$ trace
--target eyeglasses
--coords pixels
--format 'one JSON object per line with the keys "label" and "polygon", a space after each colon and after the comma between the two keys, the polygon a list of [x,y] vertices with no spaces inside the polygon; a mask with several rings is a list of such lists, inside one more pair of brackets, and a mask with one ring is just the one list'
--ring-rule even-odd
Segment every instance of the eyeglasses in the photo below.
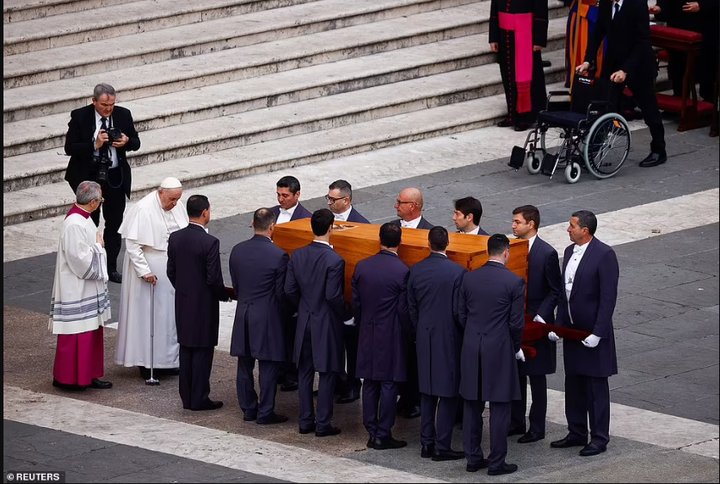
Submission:
{"label": "eyeglasses", "polygon": [[411,201],[402,201],[398,199],[397,198],[396,203],[399,205],[412,203],[416,203],[417,202]]}
{"label": "eyeglasses", "polygon": [[103,198],[99,199],[94,200],[100,203],[104,202],[106,200]]}
{"label": "eyeglasses", "polygon": [[349,197],[341,197],[337,198],[326,195],[325,198],[328,201],[332,203],[334,203],[338,201]]}

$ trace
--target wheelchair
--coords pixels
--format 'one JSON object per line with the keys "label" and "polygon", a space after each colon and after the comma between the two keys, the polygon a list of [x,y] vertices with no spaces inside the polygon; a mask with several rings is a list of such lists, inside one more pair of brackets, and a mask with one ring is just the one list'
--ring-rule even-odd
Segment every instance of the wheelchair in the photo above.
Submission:
{"label": "wheelchair", "polygon": [[[620,95],[615,84],[608,80],[592,78],[576,75],[573,86],[572,94],[568,91],[551,91],[547,99],[546,110],[539,112],[535,129],[528,134],[523,147],[515,146],[508,164],[517,171],[526,163],[528,172],[534,174],[542,173],[552,178],[558,168],[564,169],[565,180],[569,183],[577,183],[584,168],[598,179],[610,178],[618,172],[627,158],[632,142],[630,129],[624,117],[614,111]],[[557,96],[571,96],[569,101],[552,101]]]}

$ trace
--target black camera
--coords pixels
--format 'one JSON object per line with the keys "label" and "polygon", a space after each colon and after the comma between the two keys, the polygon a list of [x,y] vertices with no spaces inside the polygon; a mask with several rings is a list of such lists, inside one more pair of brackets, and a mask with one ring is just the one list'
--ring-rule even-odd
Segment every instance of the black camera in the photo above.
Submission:
{"label": "black camera", "polygon": [[99,183],[108,182],[108,171],[111,166],[112,161],[106,148],[102,147],[99,151],[99,155],[96,155],[92,158],[96,165],[97,170],[96,181]]}
{"label": "black camera", "polygon": [[110,127],[110,128],[106,130],[109,139],[107,144],[111,144],[122,139],[122,133],[120,129],[114,127]]}

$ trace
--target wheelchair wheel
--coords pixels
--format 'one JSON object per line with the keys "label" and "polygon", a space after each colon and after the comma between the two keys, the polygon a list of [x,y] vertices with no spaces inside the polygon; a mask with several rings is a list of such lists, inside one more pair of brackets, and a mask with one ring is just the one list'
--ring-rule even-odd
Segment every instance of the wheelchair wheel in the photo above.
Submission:
{"label": "wheelchair wheel", "polygon": [[607,113],[595,121],[590,129],[584,146],[583,155],[587,169],[598,179],[604,179],[614,176],[620,169],[627,157],[631,146],[631,133],[627,122],[621,115],[614,113]]}
{"label": "wheelchair wheel", "polygon": [[559,155],[562,150],[564,144],[567,137],[565,129],[558,127],[541,128],[541,137],[540,142],[543,156],[547,154]]}
{"label": "wheelchair wheel", "polygon": [[527,154],[526,164],[528,172],[533,175],[540,173],[542,163],[542,159],[535,152],[531,152]]}
{"label": "wheelchair wheel", "polygon": [[568,183],[572,184],[576,183],[579,179],[581,174],[582,169],[580,164],[576,162],[572,161],[573,162],[568,162],[564,171],[565,178]]}

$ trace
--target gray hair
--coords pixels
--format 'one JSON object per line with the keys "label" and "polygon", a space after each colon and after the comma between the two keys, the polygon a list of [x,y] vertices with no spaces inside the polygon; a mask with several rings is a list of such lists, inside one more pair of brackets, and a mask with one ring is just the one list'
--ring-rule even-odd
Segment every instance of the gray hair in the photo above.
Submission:
{"label": "gray hair", "polygon": [[350,183],[345,180],[340,179],[335,181],[329,185],[329,190],[337,189],[342,197],[348,197],[349,200],[352,201],[352,188]]}
{"label": "gray hair", "polygon": [[100,201],[101,199],[101,186],[97,182],[91,181],[82,181],[76,191],[76,202],[80,205],[86,205],[90,203],[95,200]]}
{"label": "gray hair", "polygon": [[102,83],[95,86],[93,93],[93,99],[98,100],[104,95],[107,95],[112,97],[116,97],[116,92],[114,88],[110,85],[105,83]]}

